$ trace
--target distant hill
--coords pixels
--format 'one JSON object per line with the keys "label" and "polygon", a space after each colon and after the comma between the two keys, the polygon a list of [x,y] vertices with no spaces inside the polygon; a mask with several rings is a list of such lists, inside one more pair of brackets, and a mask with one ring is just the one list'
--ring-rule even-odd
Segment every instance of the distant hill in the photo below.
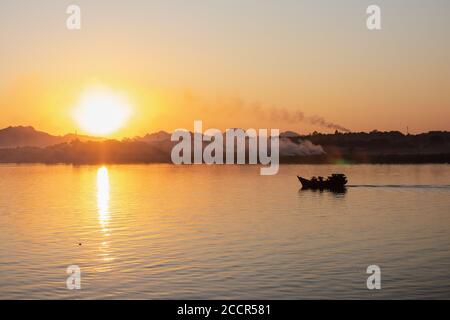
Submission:
{"label": "distant hill", "polygon": [[285,163],[450,163],[450,132],[444,131],[431,131],[426,133],[414,134],[404,134],[398,131],[382,132],[375,130],[371,132],[356,132],[328,134],[316,133],[308,135],[303,135],[296,137],[291,134],[290,139],[295,142],[302,141],[308,141],[323,148],[324,154],[305,157],[294,156],[290,157],[282,157],[281,161]]}
{"label": "distant hill", "polygon": [[0,148],[32,147],[45,147],[57,144],[68,142],[75,140],[86,141],[101,141],[105,139],[101,138],[73,134],[69,134],[62,136],[56,136],[40,131],[38,131],[34,128],[30,126],[17,126],[15,127],[10,127],[0,130]]}
{"label": "distant hill", "polygon": [[166,141],[170,141],[171,137],[171,134],[164,131],[160,131],[156,133],[147,134],[143,137],[137,137],[133,140],[147,143],[159,142]]}
{"label": "distant hill", "polygon": [[300,137],[310,141],[323,147],[327,154],[356,155],[368,156],[377,155],[432,155],[450,153],[450,132],[442,131],[431,131],[427,133],[415,134],[404,134],[398,131],[382,132],[375,130],[369,133],[364,132],[323,134],[317,133]]}

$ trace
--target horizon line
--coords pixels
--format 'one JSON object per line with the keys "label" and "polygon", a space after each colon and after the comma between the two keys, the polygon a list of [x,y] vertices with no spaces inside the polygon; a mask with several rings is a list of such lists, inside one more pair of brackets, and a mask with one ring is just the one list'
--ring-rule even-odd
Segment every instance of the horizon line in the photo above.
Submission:
{"label": "horizon line", "polygon": [[[57,134],[46,131],[41,130],[32,125],[9,125],[0,129],[0,131],[13,128],[29,128],[37,132],[44,133],[49,135],[58,137],[62,137],[70,135],[74,135],[87,138],[101,139],[108,140],[119,140],[137,138],[147,135],[162,133],[160,132],[170,134],[178,130],[184,130],[192,133],[194,132],[190,130],[180,129],[176,129],[172,132],[164,130],[163,129],[151,132],[152,131],[147,132],[143,135],[125,136],[119,138],[115,138],[106,136],[98,136],[92,135],[85,133],[78,133],[78,131],[73,132],[69,132],[62,134]],[[337,130],[333,133],[322,132],[315,130],[306,134],[302,134],[292,130],[286,130],[282,131],[280,130],[280,135],[288,133],[292,133],[297,135],[301,137],[303,136],[322,135],[334,135],[338,134],[342,135],[361,134],[384,133],[399,133],[405,136],[414,136],[423,134],[438,133],[450,133],[450,130],[432,130],[419,132],[417,133],[403,132],[399,130],[393,130],[381,131],[377,129],[373,129],[369,131],[352,131],[344,132]],[[228,130],[239,129],[245,130],[249,129],[234,127],[236,128],[228,128],[220,131],[224,133]]]}

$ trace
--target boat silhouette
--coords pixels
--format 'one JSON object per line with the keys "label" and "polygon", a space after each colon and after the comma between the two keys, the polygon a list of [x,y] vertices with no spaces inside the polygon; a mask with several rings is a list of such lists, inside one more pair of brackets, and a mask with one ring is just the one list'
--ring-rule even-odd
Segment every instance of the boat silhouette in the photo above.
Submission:
{"label": "boat silhouette", "polygon": [[348,183],[346,176],[343,174],[333,174],[326,179],[320,176],[318,177],[313,177],[310,179],[306,179],[302,177],[298,176],[297,177],[302,185],[302,189],[325,190],[340,190],[345,189],[345,185]]}

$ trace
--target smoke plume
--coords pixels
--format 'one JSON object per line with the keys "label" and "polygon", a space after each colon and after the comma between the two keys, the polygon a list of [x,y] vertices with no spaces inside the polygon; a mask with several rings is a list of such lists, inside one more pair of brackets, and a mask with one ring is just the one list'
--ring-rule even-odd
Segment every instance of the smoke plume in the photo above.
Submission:
{"label": "smoke plume", "polygon": [[212,101],[207,98],[197,94],[190,93],[185,99],[192,111],[196,109],[199,113],[209,111],[213,105],[220,110],[219,114],[223,117],[233,119],[237,114],[242,115],[242,113],[248,114],[249,117],[257,119],[282,122],[291,124],[306,123],[328,129],[337,130],[341,132],[350,132],[351,130],[337,123],[331,122],[320,116],[316,115],[306,115],[302,110],[289,108],[280,107],[263,105],[258,102],[250,102],[250,103],[239,97],[231,97],[226,98],[222,97],[216,97]]}
{"label": "smoke plume", "polygon": [[300,141],[299,143],[295,143],[288,138],[281,138],[279,147],[281,156],[302,156],[319,155],[325,153],[322,146],[313,144],[311,141],[307,140]]}
{"label": "smoke plume", "polygon": [[278,108],[272,107],[267,113],[267,109],[256,106],[254,110],[256,115],[258,111],[259,113],[267,119],[268,118],[275,120],[280,120],[289,123],[293,123],[304,122],[324,128],[336,130],[343,132],[350,132],[351,130],[338,124],[328,121],[322,117],[316,115],[310,116],[305,115],[302,111],[298,110],[292,111],[288,110],[285,108]]}

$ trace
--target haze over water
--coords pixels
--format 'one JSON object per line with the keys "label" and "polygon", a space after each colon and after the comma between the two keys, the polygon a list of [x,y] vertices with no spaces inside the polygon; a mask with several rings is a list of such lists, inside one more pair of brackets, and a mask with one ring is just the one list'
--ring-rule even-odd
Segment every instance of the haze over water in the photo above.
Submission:
{"label": "haze over water", "polygon": [[[258,166],[189,166],[155,165],[82,166],[0,165],[0,299],[23,298],[152,298],[210,299],[218,298],[259,299],[342,298],[450,298],[450,165],[365,165],[345,166],[311,165],[282,165],[277,176],[260,176]],[[348,175],[350,187],[344,195],[327,192],[300,191],[296,176],[327,175],[333,172],[342,172]],[[370,292],[366,287],[366,267],[373,264],[380,265],[382,274],[382,290]],[[81,290],[66,290],[66,268],[70,265],[79,265],[82,273]]]}

